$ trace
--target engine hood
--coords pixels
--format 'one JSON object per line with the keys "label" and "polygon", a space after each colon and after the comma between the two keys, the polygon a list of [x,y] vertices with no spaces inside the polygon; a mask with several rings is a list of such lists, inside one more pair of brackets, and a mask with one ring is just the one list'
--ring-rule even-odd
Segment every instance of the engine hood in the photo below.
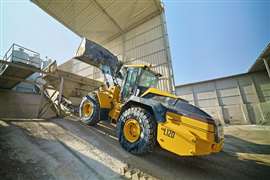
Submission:
{"label": "engine hood", "polygon": [[166,107],[167,111],[176,113],[185,116],[201,121],[212,124],[216,125],[218,122],[210,115],[198,107],[195,106],[189,103],[185,100],[179,97],[169,93],[153,88],[150,88],[142,94],[142,97],[147,99],[151,99],[161,103],[162,105]]}

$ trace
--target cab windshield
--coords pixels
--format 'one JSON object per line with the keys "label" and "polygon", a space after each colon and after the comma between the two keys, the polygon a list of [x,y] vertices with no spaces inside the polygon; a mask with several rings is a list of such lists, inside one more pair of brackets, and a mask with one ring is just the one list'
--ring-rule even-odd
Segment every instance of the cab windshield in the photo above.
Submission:
{"label": "cab windshield", "polygon": [[156,87],[156,86],[158,82],[158,78],[153,72],[142,69],[140,70],[142,71],[141,74],[138,85],[142,87]]}

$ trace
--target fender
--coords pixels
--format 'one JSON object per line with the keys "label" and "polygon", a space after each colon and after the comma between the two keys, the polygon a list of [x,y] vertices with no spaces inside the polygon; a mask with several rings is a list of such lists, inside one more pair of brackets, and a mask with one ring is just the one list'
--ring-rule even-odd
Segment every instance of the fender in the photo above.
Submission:
{"label": "fender", "polygon": [[167,108],[162,105],[161,103],[151,99],[148,99],[140,97],[135,96],[131,96],[123,106],[120,114],[126,109],[130,107],[131,106],[135,105],[139,105],[140,107],[144,107],[152,112],[155,118],[154,119],[159,123],[167,121],[165,117]]}

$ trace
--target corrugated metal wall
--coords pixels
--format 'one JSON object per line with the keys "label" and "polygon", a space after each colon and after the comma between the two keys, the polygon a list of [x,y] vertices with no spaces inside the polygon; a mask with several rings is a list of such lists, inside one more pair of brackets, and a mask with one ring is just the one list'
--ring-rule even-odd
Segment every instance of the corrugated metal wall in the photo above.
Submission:
{"label": "corrugated metal wall", "polygon": [[[166,30],[166,24],[164,20],[164,14],[161,14],[134,28],[126,33],[111,41],[102,45],[107,48],[113,53],[122,61],[128,64],[151,64],[155,67],[152,69],[163,75],[159,83],[158,88],[167,91],[174,91],[174,81],[171,63],[169,46],[168,43],[168,36]],[[95,79],[103,80],[103,76],[99,70],[84,63],[76,60],[71,60],[59,66],[61,69],[78,74],[84,76]]]}
{"label": "corrugated metal wall", "polygon": [[224,122],[230,124],[262,124],[267,122],[270,123],[270,80],[266,72],[258,72],[256,73],[252,73],[246,74],[220,79],[204,82],[187,85],[179,86],[176,87],[176,94],[187,100],[191,103],[201,108],[216,118],[220,119]]}

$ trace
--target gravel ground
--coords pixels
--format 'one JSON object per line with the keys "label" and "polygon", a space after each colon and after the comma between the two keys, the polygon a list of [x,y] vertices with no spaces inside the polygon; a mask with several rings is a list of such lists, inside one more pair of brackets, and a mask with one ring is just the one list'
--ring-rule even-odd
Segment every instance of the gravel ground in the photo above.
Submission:
{"label": "gravel ground", "polygon": [[225,127],[225,146],[223,152],[209,156],[199,157],[179,157],[163,150],[157,147],[153,153],[142,156],[134,156],[124,151],[120,146],[115,135],[115,127],[109,123],[103,122],[95,127],[88,127],[84,125],[72,118],[66,119],[53,119],[49,120],[37,119],[0,119],[0,179],[88,179],[198,179],[265,179],[270,176],[270,126],[233,126]]}

